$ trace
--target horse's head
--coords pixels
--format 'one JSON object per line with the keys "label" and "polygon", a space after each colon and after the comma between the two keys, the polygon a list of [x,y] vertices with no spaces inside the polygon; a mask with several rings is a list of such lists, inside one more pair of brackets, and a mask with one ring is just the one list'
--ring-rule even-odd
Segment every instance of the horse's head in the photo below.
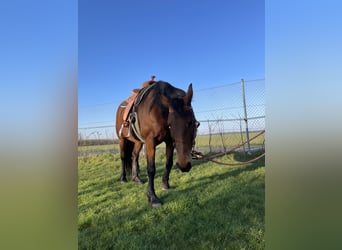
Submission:
{"label": "horse's head", "polygon": [[170,100],[169,107],[168,124],[171,136],[175,146],[177,154],[177,166],[184,172],[189,172],[192,166],[191,161],[192,157],[191,154],[193,147],[195,143],[195,139],[197,131],[199,124],[196,120],[191,104],[193,94],[192,85],[190,83],[186,94],[181,94],[174,97]]}

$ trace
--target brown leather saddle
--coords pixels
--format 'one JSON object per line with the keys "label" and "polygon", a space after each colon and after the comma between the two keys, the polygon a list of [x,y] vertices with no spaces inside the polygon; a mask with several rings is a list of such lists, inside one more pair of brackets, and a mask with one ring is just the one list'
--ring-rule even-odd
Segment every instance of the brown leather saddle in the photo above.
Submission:
{"label": "brown leather saddle", "polygon": [[[132,95],[130,96],[126,99],[121,107],[124,108],[123,118],[123,122],[121,127],[120,129],[119,136],[127,137],[131,136],[132,124],[133,123],[134,123],[136,119],[135,118],[132,122],[132,113],[134,105],[138,105],[142,99],[144,95],[148,90],[155,82],[155,76],[151,76],[151,80],[145,81],[142,85],[141,89],[133,89],[132,91]],[[140,140],[139,135],[136,135]]]}

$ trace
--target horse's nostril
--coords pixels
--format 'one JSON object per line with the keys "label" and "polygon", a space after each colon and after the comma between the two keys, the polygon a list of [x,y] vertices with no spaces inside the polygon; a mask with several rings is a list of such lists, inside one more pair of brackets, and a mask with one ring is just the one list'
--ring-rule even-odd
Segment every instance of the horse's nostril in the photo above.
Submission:
{"label": "horse's nostril", "polygon": [[185,167],[181,167],[178,163],[176,163],[177,167],[183,172],[189,172],[192,167],[191,163],[189,162],[188,162]]}

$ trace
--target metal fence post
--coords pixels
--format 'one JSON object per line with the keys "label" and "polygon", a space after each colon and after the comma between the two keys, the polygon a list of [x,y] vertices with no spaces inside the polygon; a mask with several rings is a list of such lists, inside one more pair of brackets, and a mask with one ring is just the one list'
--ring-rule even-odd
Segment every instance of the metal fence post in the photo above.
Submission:
{"label": "metal fence post", "polygon": [[245,92],[244,83],[244,79],[241,79],[242,93],[243,102],[244,112],[244,118],[246,126],[246,136],[248,148],[248,154],[252,154],[251,153],[249,138],[248,121],[246,105]]}

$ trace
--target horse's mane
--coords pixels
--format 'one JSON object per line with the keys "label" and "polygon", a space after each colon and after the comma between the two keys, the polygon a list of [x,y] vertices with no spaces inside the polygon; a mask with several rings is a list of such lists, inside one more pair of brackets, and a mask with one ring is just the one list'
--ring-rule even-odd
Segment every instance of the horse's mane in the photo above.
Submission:
{"label": "horse's mane", "polygon": [[162,95],[167,98],[173,109],[177,111],[178,112],[182,112],[183,110],[184,102],[183,98],[186,94],[186,92],[173,86],[169,83],[164,81],[157,81],[151,89],[153,90],[152,93],[153,103],[158,105],[162,105],[160,96]]}

